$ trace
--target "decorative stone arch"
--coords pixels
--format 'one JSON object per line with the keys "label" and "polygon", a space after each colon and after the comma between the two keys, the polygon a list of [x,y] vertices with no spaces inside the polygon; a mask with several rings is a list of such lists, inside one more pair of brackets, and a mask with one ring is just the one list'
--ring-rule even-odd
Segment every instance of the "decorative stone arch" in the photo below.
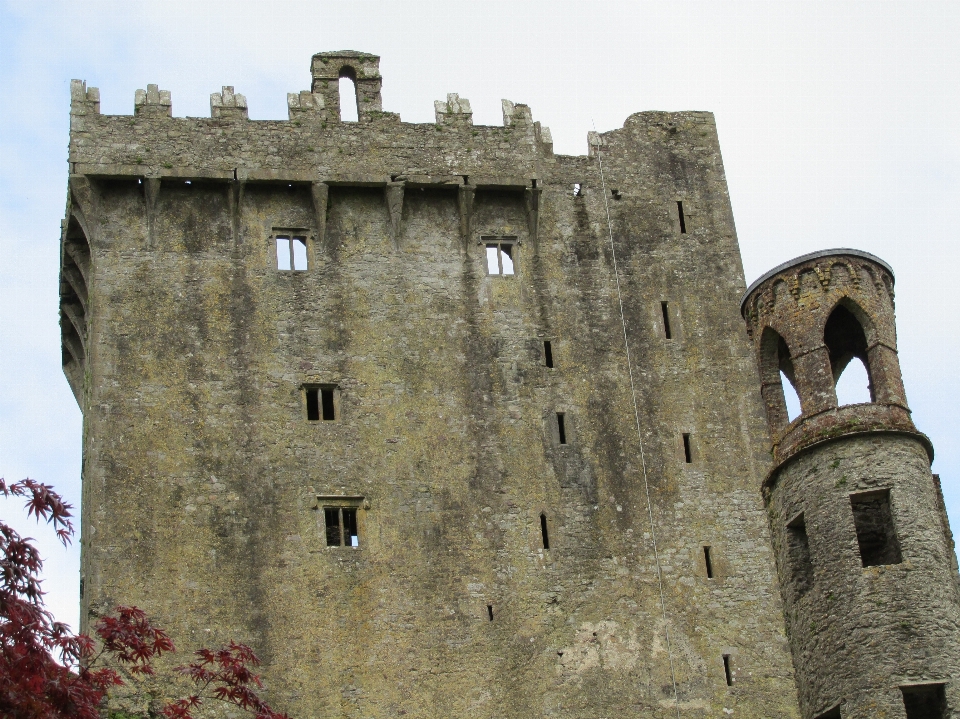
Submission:
{"label": "decorative stone arch", "polygon": [[[338,75],[338,107],[340,120],[344,122],[344,113],[345,103],[350,102],[354,103],[356,107],[357,117],[357,121],[359,121],[360,115],[360,107],[357,80],[357,71],[351,64],[346,63],[341,66]],[[349,80],[353,88],[352,98],[344,96],[343,87],[343,80]]]}
{"label": "decorative stone arch", "polygon": [[759,342],[759,366],[761,377],[761,391],[767,410],[768,420],[771,430],[778,431],[784,428],[790,423],[781,378],[781,371],[795,388],[797,388],[795,371],[790,349],[786,341],[778,331],[769,325],[763,328]]}
{"label": "decorative stone arch", "polygon": [[867,312],[856,302],[847,296],[839,298],[827,316],[823,328],[823,340],[828,352],[834,387],[851,360],[857,357],[863,364],[868,374],[868,386],[871,402],[876,402],[877,396],[875,389],[869,349],[878,342],[878,334],[876,324]]}

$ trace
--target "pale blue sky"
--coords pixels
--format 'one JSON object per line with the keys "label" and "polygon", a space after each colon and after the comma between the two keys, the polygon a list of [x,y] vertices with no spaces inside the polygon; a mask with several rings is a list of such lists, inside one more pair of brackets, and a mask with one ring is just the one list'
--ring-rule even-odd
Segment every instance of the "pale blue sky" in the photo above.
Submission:
{"label": "pale blue sky", "polygon": [[[957,281],[960,169],[960,2],[807,1],[511,2],[325,2],[206,1],[0,2],[0,434],[0,475],[10,480],[28,475],[55,485],[78,506],[81,418],[60,369],[57,296],[59,222],[63,215],[67,170],[69,80],[78,77],[101,89],[103,113],[132,114],[135,90],[153,82],[172,92],[174,115],[209,116],[209,94],[231,84],[248,98],[251,119],[286,118],[285,93],[309,88],[309,56],[321,50],[355,49],[381,55],[384,109],[401,113],[403,121],[433,122],[433,102],[454,91],[471,100],[477,124],[501,124],[500,98],[529,103],[535,119],[552,128],[557,153],[585,153],[587,130],[618,128],[629,114],[642,110],[711,110],[716,116],[748,282],[780,262],[813,250],[846,246],[870,251],[888,261],[896,272],[900,358],[915,423],[933,439],[954,527],[960,527],[960,450],[956,442],[960,397]],[[78,552],[58,550],[48,531],[17,521],[41,540],[48,562],[48,600],[60,618],[76,625]],[[17,518],[18,508],[0,501],[0,517]]]}

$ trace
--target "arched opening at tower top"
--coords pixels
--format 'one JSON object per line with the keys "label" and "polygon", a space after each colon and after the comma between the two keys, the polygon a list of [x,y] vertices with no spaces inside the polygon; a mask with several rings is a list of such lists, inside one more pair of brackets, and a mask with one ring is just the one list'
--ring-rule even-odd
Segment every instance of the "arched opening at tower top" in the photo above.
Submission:
{"label": "arched opening at tower top", "polygon": [[356,74],[353,68],[349,66],[345,66],[340,70],[339,77],[339,98],[340,118],[342,122],[357,122],[359,118],[358,100],[356,88]]}
{"label": "arched opening at tower top", "polygon": [[827,347],[839,405],[875,402],[875,396],[871,376],[867,348],[868,344],[864,327],[854,312],[844,304],[838,304],[828,318],[824,331],[824,342]]}
{"label": "arched opening at tower top", "polygon": [[768,409],[768,418],[772,426],[777,430],[801,415],[801,402],[795,385],[796,379],[790,349],[782,336],[770,327],[765,327],[761,339],[761,375],[764,396]]}
{"label": "arched opening at tower top", "polygon": [[781,385],[783,390],[788,419],[791,422],[799,416],[802,412],[799,396],[790,378],[781,370],[780,374],[781,380]]}

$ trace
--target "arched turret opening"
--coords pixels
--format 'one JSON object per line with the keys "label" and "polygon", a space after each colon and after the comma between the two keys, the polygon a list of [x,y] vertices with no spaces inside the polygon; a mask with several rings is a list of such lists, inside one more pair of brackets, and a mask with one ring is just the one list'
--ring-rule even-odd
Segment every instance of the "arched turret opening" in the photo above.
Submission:
{"label": "arched turret opening", "polygon": [[761,385],[770,424],[773,429],[780,429],[801,414],[801,405],[796,386],[794,366],[789,348],[782,336],[770,327],[766,327],[762,333],[760,352]]}
{"label": "arched turret opening", "polygon": [[868,341],[863,322],[869,320],[859,307],[844,299],[832,311],[824,327],[824,342],[828,350],[830,364],[839,405],[874,402],[876,397],[873,385],[868,354]]}
{"label": "arched turret opening", "polygon": [[339,98],[340,118],[342,122],[357,122],[359,119],[359,108],[356,84],[356,71],[350,66],[346,65],[341,68],[339,75]]}

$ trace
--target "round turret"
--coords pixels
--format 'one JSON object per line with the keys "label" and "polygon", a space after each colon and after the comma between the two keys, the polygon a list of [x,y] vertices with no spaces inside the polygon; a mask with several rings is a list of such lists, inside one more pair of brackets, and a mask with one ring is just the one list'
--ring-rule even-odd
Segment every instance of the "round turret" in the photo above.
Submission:
{"label": "round turret", "polygon": [[[897,357],[892,269],[880,259],[861,251],[841,249],[807,255],[780,266],[758,279],[747,291],[741,306],[757,355],[772,442],[774,465],[764,486],[803,715],[807,718],[953,717],[960,708],[960,585],[951,537],[938,485],[929,469],[934,449],[911,421]],[[838,407],[837,379],[854,358],[862,361],[869,379],[870,402]],[[798,417],[789,421],[781,375],[795,387],[802,408]]]}

